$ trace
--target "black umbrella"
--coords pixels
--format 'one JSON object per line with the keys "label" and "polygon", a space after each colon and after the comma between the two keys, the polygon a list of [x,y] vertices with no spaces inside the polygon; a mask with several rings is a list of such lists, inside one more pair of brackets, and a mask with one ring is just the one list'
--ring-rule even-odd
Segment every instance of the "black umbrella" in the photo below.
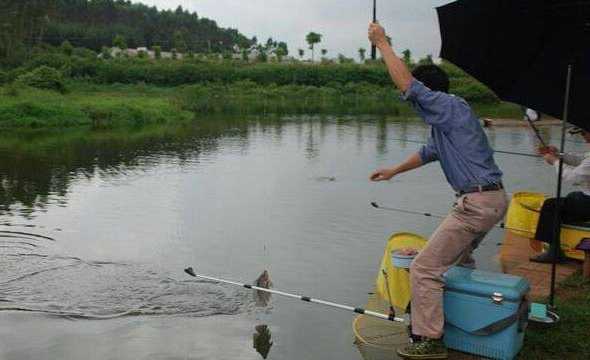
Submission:
{"label": "black umbrella", "polygon": [[[564,153],[566,126],[567,121],[590,131],[590,23],[590,0],[459,0],[437,8],[443,43],[441,57],[455,64],[492,89],[501,99],[517,103],[562,119],[561,153]],[[562,182],[563,164],[560,165],[556,195],[558,202],[555,222],[560,224],[560,200],[562,193]],[[552,272],[550,306],[554,306],[556,263],[555,259]],[[560,225],[555,235],[556,251],[559,251]]]}
{"label": "black umbrella", "polygon": [[441,57],[455,64],[489,87],[503,100],[517,103],[561,119],[563,115],[568,66],[572,65],[571,95],[568,121],[580,127],[590,130],[590,40],[590,1],[560,0],[460,0],[438,8],[438,12],[443,45],[441,52]]}

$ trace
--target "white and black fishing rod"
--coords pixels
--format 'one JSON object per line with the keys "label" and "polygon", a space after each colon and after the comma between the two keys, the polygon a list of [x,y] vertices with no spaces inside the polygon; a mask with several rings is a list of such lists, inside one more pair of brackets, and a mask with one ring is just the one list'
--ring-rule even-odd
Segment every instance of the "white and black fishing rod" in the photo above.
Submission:
{"label": "white and black fishing rod", "polygon": [[[375,202],[371,202],[371,206],[377,209],[396,212],[417,215],[434,218],[441,219],[445,219],[448,215],[439,214],[427,212],[413,211],[404,209],[385,206],[382,206]],[[528,230],[518,229],[507,227],[505,223],[500,224],[494,226],[494,227],[511,231],[524,232],[529,232]]]}
{"label": "white and black fishing rod", "polygon": [[293,294],[281,291],[264,288],[253,285],[240,283],[236,282],[212,277],[195,273],[192,267],[190,267],[184,270],[189,275],[193,277],[200,278],[220,283],[223,283],[238,286],[254,290],[278,295],[300,300],[305,302],[317,304],[361,314],[394,322],[405,322],[404,318],[400,318],[393,315],[388,315],[381,313],[363,309],[363,308],[344,305],[322,300],[316,299],[310,297]]}

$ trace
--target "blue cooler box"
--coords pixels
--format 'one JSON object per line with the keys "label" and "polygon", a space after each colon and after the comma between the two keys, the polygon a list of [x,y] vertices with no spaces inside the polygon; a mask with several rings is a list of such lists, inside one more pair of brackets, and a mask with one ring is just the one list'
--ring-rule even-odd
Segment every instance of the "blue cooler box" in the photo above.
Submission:
{"label": "blue cooler box", "polygon": [[522,348],[529,314],[529,303],[527,299],[530,288],[529,283],[523,278],[504,274],[476,271],[459,267],[453,267],[445,275],[446,282],[444,296],[445,329],[444,340],[447,346],[452,349],[493,359],[510,360],[514,358]]}

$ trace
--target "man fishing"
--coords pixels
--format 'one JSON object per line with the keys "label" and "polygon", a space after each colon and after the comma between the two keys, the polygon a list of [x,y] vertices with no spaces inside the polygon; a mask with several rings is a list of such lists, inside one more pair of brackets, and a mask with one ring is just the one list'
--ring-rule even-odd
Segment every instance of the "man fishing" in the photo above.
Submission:
{"label": "man fishing", "polygon": [[443,274],[453,265],[475,267],[472,254],[490,229],[503,218],[507,208],[507,200],[502,181],[502,173],[496,164],[486,136],[477,117],[464,99],[448,94],[449,86],[448,74],[435,65],[419,66],[411,73],[405,64],[396,54],[387,39],[384,29],[376,23],[371,23],[369,29],[369,39],[380,51],[393,81],[401,92],[403,99],[409,102],[423,120],[432,128],[427,144],[401,164],[374,172],[370,177],[371,181],[385,181],[408,171],[413,170],[435,161],[439,162],[448,182],[457,195],[457,201],[450,213],[430,238],[426,247],[414,260],[410,269],[412,289],[412,333],[413,343],[398,351],[399,356],[410,359],[447,359],[447,350],[442,340],[444,323],[443,302]]}
{"label": "man fishing", "polygon": [[[565,154],[563,157],[563,180],[579,187],[580,191],[572,192],[560,200],[560,213],[559,215],[561,224],[571,224],[582,223],[590,221],[590,153],[583,156],[572,154]],[[542,207],[536,233],[535,239],[550,244],[550,250],[538,256],[531,258],[531,261],[541,263],[551,263],[557,254],[559,263],[566,259],[562,253],[561,249],[557,249],[557,244],[554,240],[557,228],[556,229],[555,217],[558,205],[557,199],[553,198],[545,201]],[[559,151],[556,147],[551,146],[538,150],[548,164],[554,166],[558,172],[560,162]],[[569,131],[571,135],[580,134],[586,143],[590,145],[590,132],[576,128]]]}

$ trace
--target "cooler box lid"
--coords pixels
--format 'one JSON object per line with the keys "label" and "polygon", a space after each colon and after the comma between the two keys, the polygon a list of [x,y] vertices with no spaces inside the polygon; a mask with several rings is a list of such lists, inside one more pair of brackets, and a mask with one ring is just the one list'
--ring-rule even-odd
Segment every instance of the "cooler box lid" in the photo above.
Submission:
{"label": "cooler box lid", "polygon": [[519,302],[525,294],[527,294],[530,288],[529,282],[523,278],[507,274],[486,272],[469,269],[461,267],[453,267],[444,275],[446,284],[444,289],[484,297],[490,297],[495,293],[501,293],[506,301]]}

